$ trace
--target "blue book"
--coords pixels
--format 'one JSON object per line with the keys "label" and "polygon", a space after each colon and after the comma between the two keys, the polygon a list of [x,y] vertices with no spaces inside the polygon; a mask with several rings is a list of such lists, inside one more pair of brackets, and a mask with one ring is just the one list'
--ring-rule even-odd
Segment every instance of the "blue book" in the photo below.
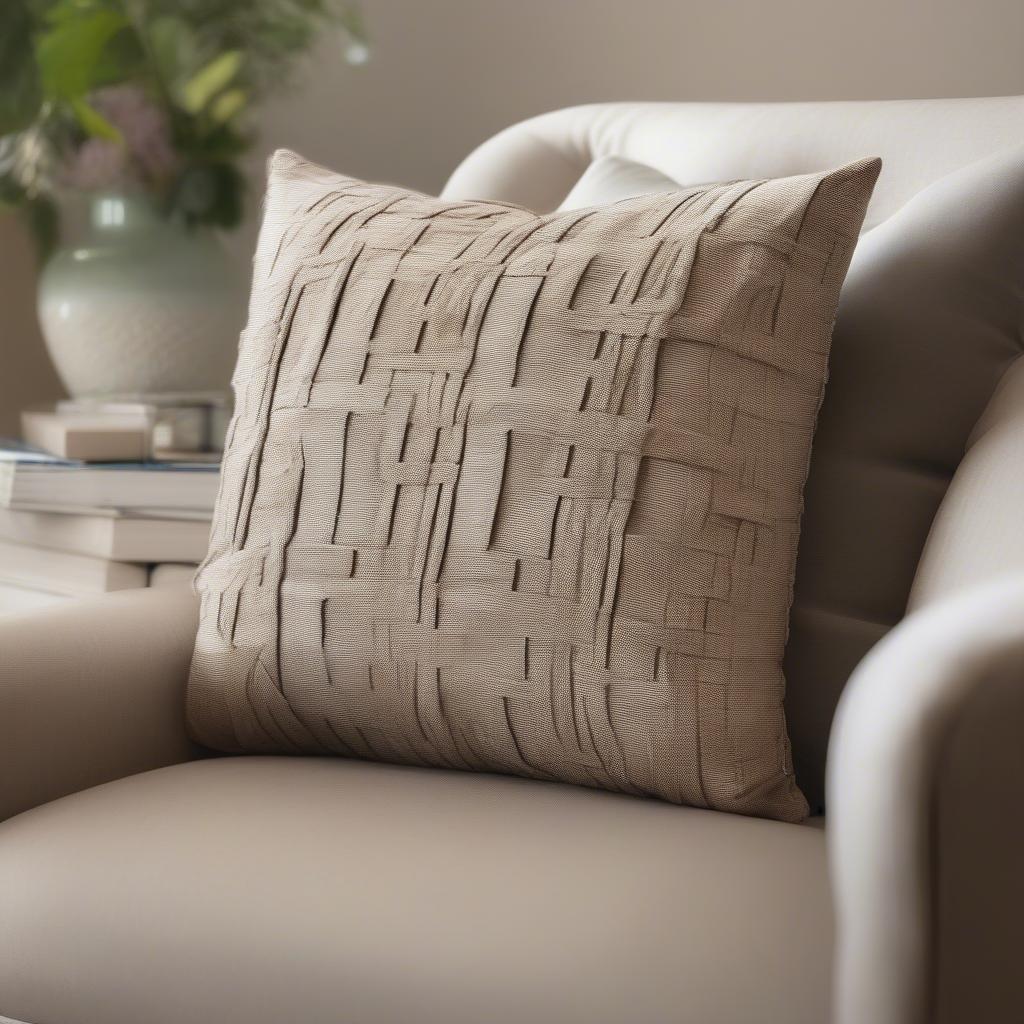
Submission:
{"label": "blue book", "polygon": [[157,509],[209,514],[214,506],[219,483],[219,465],[202,462],[169,462],[163,461],[100,463],[63,459],[19,441],[0,440],[0,507],[79,511],[85,509],[115,509],[124,510]]}

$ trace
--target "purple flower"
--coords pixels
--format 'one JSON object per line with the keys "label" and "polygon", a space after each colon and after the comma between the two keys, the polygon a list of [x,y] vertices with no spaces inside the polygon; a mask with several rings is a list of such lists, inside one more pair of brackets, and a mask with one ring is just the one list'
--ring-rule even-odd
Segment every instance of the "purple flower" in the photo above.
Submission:
{"label": "purple flower", "polygon": [[174,174],[180,162],[172,142],[169,122],[165,111],[152,101],[142,88],[133,84],[120,84],[99,89],[89,97],[90,105],[120,132],[123,141],[117,142],[96,138],[86,139],[71,156],[65,177],[69,184],[87,190],[134,185],[158,187]]}
{"label": "purple flower", "polygon": [[71,155],[62,177],[68,185],[86,191],[97,191],[120,188],[138,184],[137,176],[132,174],[125,147],[119,143],[97,138],[88,138]]}
{"label": "purple flower", "polygon": [[177,167],[179,162],[172,143],[169,121],[164,110],[152,101],[142,88],[132,83],[105,87],[93,94],[92,101],[96,109],[121,131],[127,151],[140,168],[144,177],[154,180],[166,179]]}

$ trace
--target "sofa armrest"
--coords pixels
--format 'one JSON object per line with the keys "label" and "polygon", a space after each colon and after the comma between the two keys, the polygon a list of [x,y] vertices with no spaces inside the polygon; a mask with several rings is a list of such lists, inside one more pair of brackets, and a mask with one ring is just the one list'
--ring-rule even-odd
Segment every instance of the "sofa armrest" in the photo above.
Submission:
{"label": "sofa armrest", "polygon": [[41,803],[103,782],[164,765],[194,759],[200,752],[186,736],[184,714],[184,694],[196,630],[198,601],[187,589],[127,591],[0,619],[0,820]]}
{"label": "sofa armrest", "polygon": [[1019,925],[1024,916],[1024,601],[1024,577],[1019,576],[969,591],[912,614],[870,653],[850,680],[833,728],[828,765],[830,859],[837,916],[835,1024],[923,1024],[1024,1019],[1024,988],[1020,983]]}
{"label": "sofa armrest", "polygon": [[920,558],[908,604],[909,611],[921,609],[965,589],[1024,572],[1024,473],[1020,472],[1024,462],[1024,356],[1020,356],[1004,374],[991,401],[972,432],[966,450],[937,511]]}

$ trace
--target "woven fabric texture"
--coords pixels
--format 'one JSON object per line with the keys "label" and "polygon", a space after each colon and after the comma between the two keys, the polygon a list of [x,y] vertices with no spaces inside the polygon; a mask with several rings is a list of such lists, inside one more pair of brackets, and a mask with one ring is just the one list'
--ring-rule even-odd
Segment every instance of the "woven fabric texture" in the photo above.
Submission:
{"label": "woven fabric texture", "polygon": [[880,164],[866,160],[826,174],[722,184],[546,216],[491,202],[449,202],[344,178],[283,151],[273,158],[252,297],[234,382],[236,395],[209,555],[197,579],[203,610],[187,697],[190,726],[197,740],[219,750],[332,754],[553,779],[727,810],[797,821],[807,809],[793,776],[782,708],[784,648],[804,483],[838,294]]}

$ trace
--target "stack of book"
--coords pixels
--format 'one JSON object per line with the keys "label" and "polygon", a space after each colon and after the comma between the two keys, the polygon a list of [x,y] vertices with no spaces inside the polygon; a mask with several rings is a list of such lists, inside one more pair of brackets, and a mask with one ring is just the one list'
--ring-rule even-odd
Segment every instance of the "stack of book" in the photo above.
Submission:
{"label": "stack of book", "polygon": [[40,606],[70,598],[135,587],[187,585],[206,550],[219,479],[219,462],[228,415],[227,400],[220,395],[113,396],[108,399],[60,402],[55,408],[22,413],[22,440],[0,441],[0,613]]}

